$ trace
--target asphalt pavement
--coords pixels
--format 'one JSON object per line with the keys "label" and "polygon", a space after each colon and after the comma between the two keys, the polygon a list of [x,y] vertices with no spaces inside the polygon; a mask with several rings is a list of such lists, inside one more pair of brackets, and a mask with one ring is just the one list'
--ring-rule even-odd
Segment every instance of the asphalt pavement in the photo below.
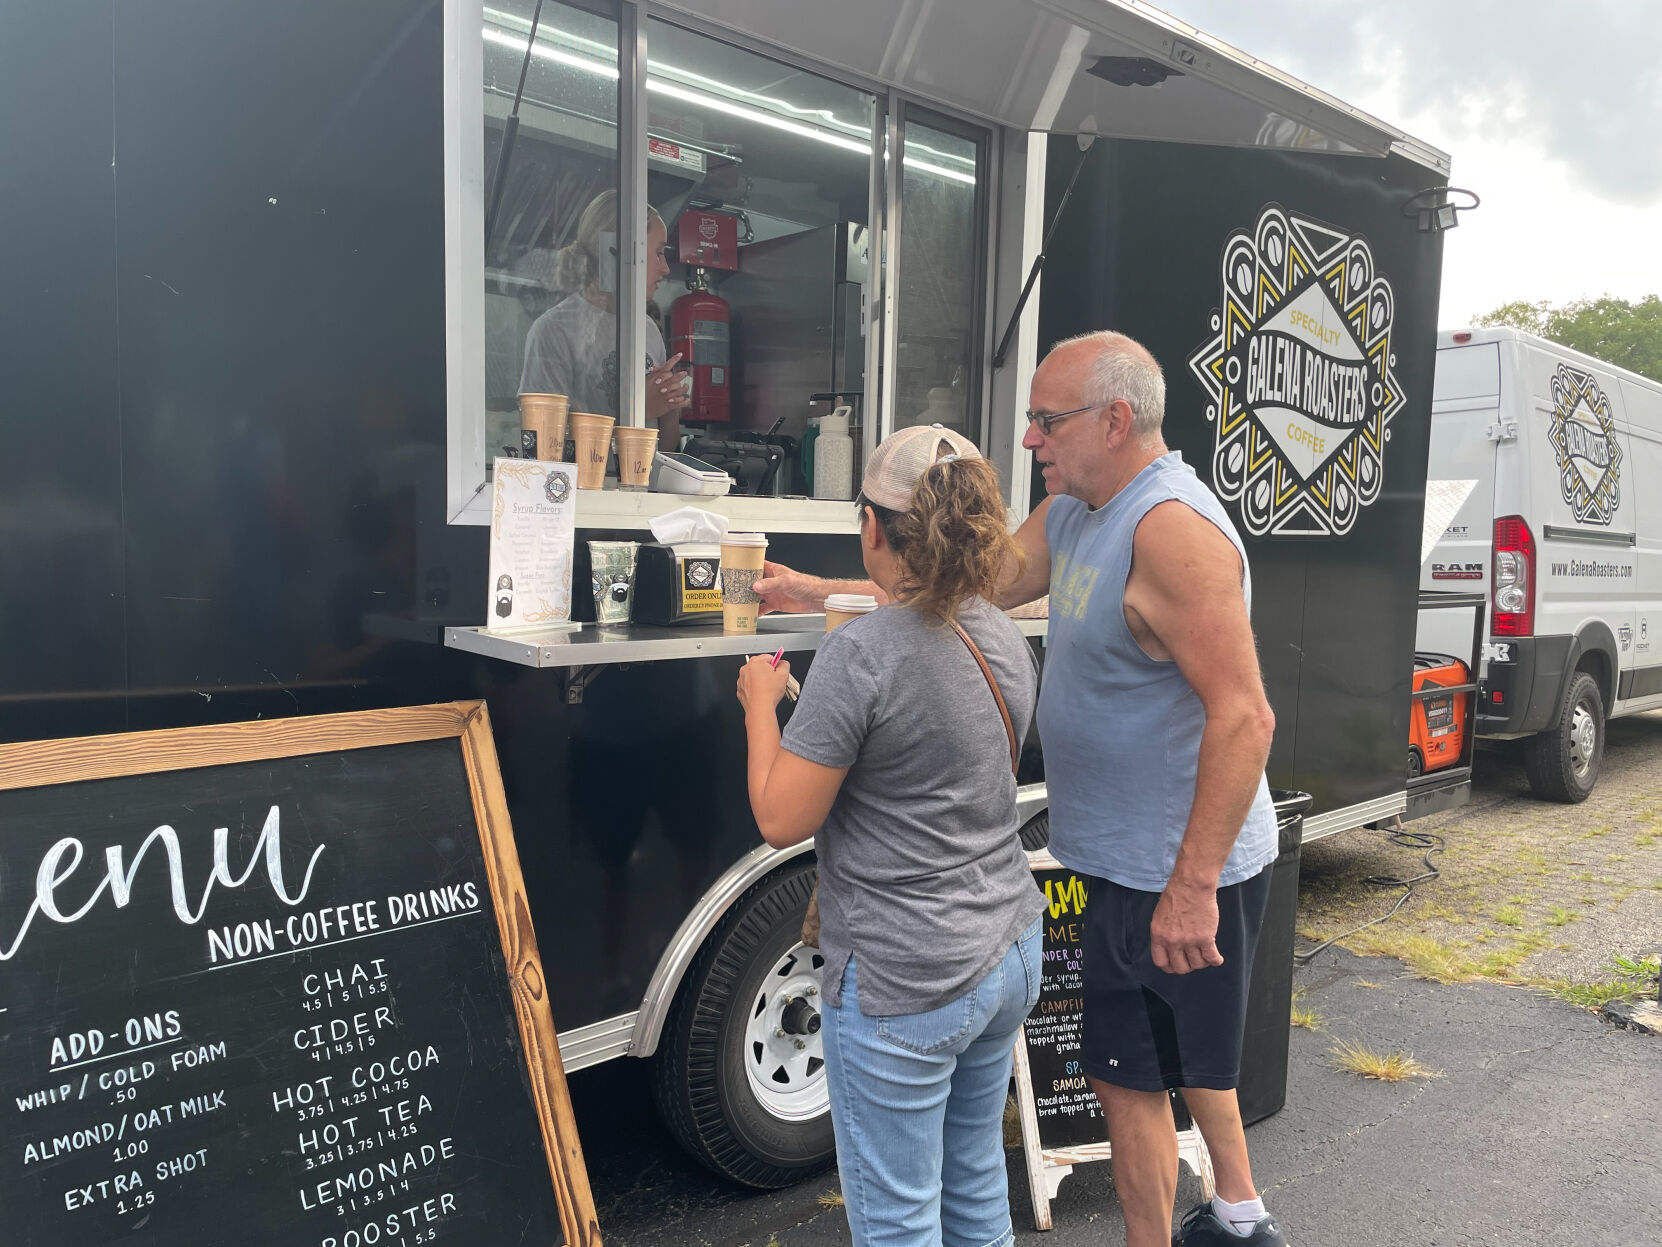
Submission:
{"label": "asphalt pavement", "polygon": [[[1301,1003],[1322,1015],[1321,1030],[1293,1029],[1287,1102],[1282,1111],[1247,1132],[1257,1180],[1295,1247],[1454,1247],[1471,1244],[1599,1247],[1654,1241],[1662,1205],[1662,1039],[1610,1027],[1593,1014],[1548,996],[1489,983],[1444,986],[1407,978],[1396,960],[1357,957],[1334,947],[1296,974]],[[618,1247],[815,1247],[850,1242],[833,1170],[782,1192],[740,1190],[709,1175],[683,1154],[656,1119],[642,1064],[626,1059],[572,1075],[572,1090],[604,1239]],[[1123,1229],[1107,1164],[1084,1165],[1064,1180],[1054,1205],[1055,1230],[1035,1232],[1020,1153],[1010,1152],[1011,1198],[1018,1243],[1062,1247],[1123,1243]],[[1340,1040],[1356,1040],[1380,1052],[1409,1052],[1437,1076],[1389,1084],[1336,1070],[1330,1052]],[[1197,1183],[1185,1173],[1179,1202],[1197,1198]]]}

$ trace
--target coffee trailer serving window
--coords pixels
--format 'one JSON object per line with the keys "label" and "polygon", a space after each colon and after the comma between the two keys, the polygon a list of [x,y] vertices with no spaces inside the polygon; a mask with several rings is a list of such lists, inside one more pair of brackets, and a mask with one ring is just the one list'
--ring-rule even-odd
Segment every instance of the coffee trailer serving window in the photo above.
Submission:
{"label": "coffee trailer serving window", "polygon": [[[857,470],[865,455],[891,428],[936,420],[986,443],[990,208],[1001,155],[993,126],[923,104],[872,80],[710,28],[693,14],[629,3],[578,7],[555,0],[451,0],[446,15],[448,506],[452,523],[483,523],[491,460],[518,447],[518,394],[555,385],[530,357],[552,321],[582,322],[579,367],[564,374],[573,410],[596,410],[630,426],[649,422],[646,367],[675,352],[720,393],[714,420],[696,394],[680,423],[691,453],[761,436],[781,450],[764,481],[738,475],[731,495],[701,503],[746,525],[776,532],[854,532],[847,500],[813,498],[808,472],[809,418],[848,408]],[[604,491],[580,497],[580,526],[635,531],[685,498]],[[722,322],[681,314],[696,290],[713,293]],[[701,224],[711,231],[711,261],[691,263],[686,238]],[[725,257],[715,231],[725,226],[737,244]]]}

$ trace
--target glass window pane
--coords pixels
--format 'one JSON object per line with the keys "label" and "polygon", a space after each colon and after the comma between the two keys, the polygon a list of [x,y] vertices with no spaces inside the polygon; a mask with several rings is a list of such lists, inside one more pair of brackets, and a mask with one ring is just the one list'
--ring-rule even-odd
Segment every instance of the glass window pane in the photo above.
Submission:
{"label": "glass window pane", "polygon": [[903,130],[895,326],[894,428],[939,422],[981,443],[980,420],[982,226],[980,220],[981,142],[926,124],[908,114]]}
{"label": "glass window pane", "polygon": [[616,414],[618,404],[617,263],[618,129],[618,22],[553,0],[544,0],[533,43],[528,44],[537,0],[494,0],[484,8],[486,462],[520,446],[518,393],[565,393],[572,409]]}
{"label": "glass window pane", "polygon": [[861,302],[867,279],[874,95],[655,19],[648,24],[648,199],[668,227],[669,246],[662,260],[649,259],[650,313],[659,320],[670,353],[686,360],[693,390],[678,415],[691,452],[730,471],[740,493],[837,495],[844,488],[822,473],[817,487],[805,471],[804,443],[810,417],[828,414],[841,402],[851,408],[853,441],[858,445],[865,387],[865,333]]}

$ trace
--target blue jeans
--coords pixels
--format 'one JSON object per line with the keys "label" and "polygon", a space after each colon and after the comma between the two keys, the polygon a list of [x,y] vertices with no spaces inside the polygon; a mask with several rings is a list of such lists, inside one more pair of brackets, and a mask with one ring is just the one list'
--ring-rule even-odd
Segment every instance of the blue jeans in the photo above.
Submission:
{"label": "blue jeans", "polygon": [[909,1015],[870,1018],[859,1013],[855,960],[850,958],[843,974],[840,1007],[827,1007],[822,1035],[844,1203],[856,1247],[1005,1247],[1013,1242],[1002,1131],[1015,1035],[1038,999],[1041,975],[1041,927],[1037,918],[995,968],[966,994],[940,1008]]}

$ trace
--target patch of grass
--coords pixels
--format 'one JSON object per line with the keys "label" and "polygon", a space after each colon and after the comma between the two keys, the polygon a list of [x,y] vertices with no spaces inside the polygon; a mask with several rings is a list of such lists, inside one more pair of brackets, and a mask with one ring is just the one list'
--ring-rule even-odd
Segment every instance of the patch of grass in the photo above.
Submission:
{"label": "patch of grass", "polygon": [[1321,1013],[1313,1008],[1301,1005],[1295,995],[1290,1014],[1290,1022],[1292,1026],[1313,1031],[1321,1029],[1325,1019]]}
{"label": "patch of grass", "polygon": [[1610,826],[1601,824],[1593,827],[1588,830],[1583,834],[1583,838],[1588,839],[1595,839],[1609,834],[1611,830]]}
{"label": "patch of grass", "polygon": [[1648,848],[1655,844],[1657,839],[1656,833],[1647,831],[1637,833],[1634,838],[1635,844],[1641,848]]}
{"label": "patch of grass", "polygon": [[1388,925],[1363,930],[1346,942],[1354,952],[1364,956],[1391,956],[1404,962],[1415,977],[1446,984],[1467,982],[1476,977],[1475,968],[1456,948],[1432,937],[1393,928]]}
{"label": "patch of grass", "polygon": [[1510,903],[1499,908],[1493,915],[1494,920],[1502,925],[1515,928],[1523,926],[1525,918],[1525,914],[1522,905],[1515,903]]}
{"label": "patch of grass", "polygon": [[1547,924],[1552,927],[1561,927],[1573,922],[1581,920],[1581,915],[1575,911],[1558,905],[1552,906],[1546,919]]}
{"label": "patch of grass", "polygon": [[1373,989],[1381,989],[1382,985],[1378,983],[1363,979],[1356,980],[1356,986],[1360,988]]}
{"label": "patch of grass", "polygon": [[844,1199],[842,1192],[833,1189],[823,1192],[817,1197],[817,1201],[820,1206],[826,1208],[843,1207]]}
{"label": "patch of grass", "polygon": [[1656,977],[1662,969],[1662,955],[1631,958],[1618,954],[1612,954],[1611,966],[1619,973],[1626,976]]}
{"label": "patch of grass", "polygon": [[1359,1042],[1344,1041],[1334,1045],[1332,1057],[1336,1067],[1364,1078],[1387,1082],[1399,1082],[1417,1078],[1432,1078],[1440,1076],[1417,1061],[1411,1052],[1380,1053]]}
{"label": "patch of grass", "polygon": [[1551,994],[1583,1008],[1596,1011],[1612,1001],[1625,1001],[1637,998],[1644,989],[1643,984],[1632,980],[1603,980],[1591,983],[1582,983],[1561,979],[1538,980],[1534,985]]}

